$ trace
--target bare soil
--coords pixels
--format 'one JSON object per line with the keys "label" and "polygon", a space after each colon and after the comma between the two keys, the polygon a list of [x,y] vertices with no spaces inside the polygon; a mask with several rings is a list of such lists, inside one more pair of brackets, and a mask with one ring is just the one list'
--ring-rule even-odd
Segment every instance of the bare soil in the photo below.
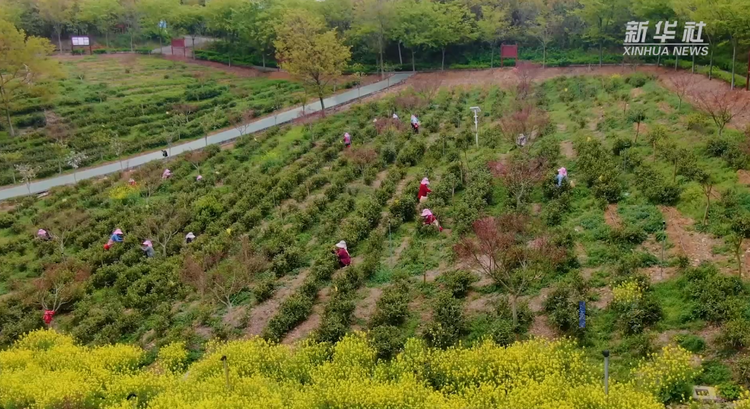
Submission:
{"label": "bare soil", "polygon": [[[361,320],[368,323],[376,311],[376,304],[382,295],[383,289],[378,287],[370,288],[365,287],[359,291],[364,296],[356,305],[353,315],[355,320]],[[360,329],[359,327],[354,329]]]}
{"label": "bare soil", "polygon": [[745,185],[750,186],[750,172],[746,170],[742,169],[737,171],[738,182]]}
{"label": "bare soil", "polygon": [[292,344],[301,339],[306,337],[320,326],[325,306],[330,298],[330,287],[326,287],[318,291],[316,302],[313,306],[311,313],[307,320],[304,321],[286,335],[282,340],[281,344]]}
{"label": "bare soil", "polygon": [[283,287],[279,288],[271,298],[256,306],[251,310],[246,333],[249,336],[260,335],[272,317],[275,315],[283,301],[294,293],[303,283],[309,272],[308,270],[303,270],[296,276],[291,277],[287,276],[280,280],[282,283]]}
{"label": "bare soil", "polygon": [[531,327],[529,330],[529,334],[538,337],[549,339],[553,339],[556,337],[556,333],[549,324],[547,315],[536,315],[533,322]]}
{"label": "bare soil", "polygon": [[613,228],[618,228],[623,224],[617,212],[618,206],[617,204],[609,204],[606,209],[604,215],[606,224]]}
{"label": "bare soil", "polygon": [[652,283],[656,283],[669,280],[677,275],[677,267],[668,267],[652,266],[642,270],[650,279]]}
{"label": "bare soil", "polygon": [[682,215],[676,208],[667,206],[660,206],[660,210],[667,223],[667,236],[674,246],[670,251],[670,255],[678,255],[683,254],[688,257],[692,265],[698,265],[702,261],[721,261],[727,258],[720,255],[714,255],[712,250],[714,246],[720,245],[721,241],[712,237],[708,234],[692,231],[694,221]]}
{"label": "bare soil", "polygon": [[563,155],[567,158],[572,159],[577,157],[577,154],[573,146],[573,145],[572,141],[566,140],[567,141],[562,141],[560,144],[560,148]]}
{"label": "bare soil", "polygon": [[548,296],[552,291],[553,289],[549,287],[540,290],[540,294],[532,297],[527,298],[529,305],[530,310],[535,313],[541,312],[543,308],[543,304],[546,300]]}
{"label": "bare soil", "polygon": [[599,299],[591,304],[600,309],[606,308],[613,299],[613,294],[611,288],[607,287],[602,287],[604,288],[599,288],[592,290],[599,295]]}

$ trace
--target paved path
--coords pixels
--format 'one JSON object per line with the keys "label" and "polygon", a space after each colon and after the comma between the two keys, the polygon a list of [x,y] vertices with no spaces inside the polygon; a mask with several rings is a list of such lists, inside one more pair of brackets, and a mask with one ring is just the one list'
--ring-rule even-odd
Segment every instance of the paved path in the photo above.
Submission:
{"label": "paved path", "polygon": [[[46,191],[53,187],[74,184],[78,180],[93,178],[121,171],[121,166],[128,168],[136,167],[152,161],[164,159],[160,151],[158,151],[125,158],[121,161],[79,170],[76,174],[76,179],[72,173],[33,182],[28,186],[22,184],[0,189],[0,200],[8,199]],[[345,92],[324,99],[325,106],[328,108],[354,101],[361,97],[375,93],[405,80],[410,77],[413,73],[398,73],[385,80]],[[286,123],[298,118],[302,111],[301,106],[251,123],[245,133],[255,133],[279,124]],[[206,146],[206,140],[203,138],[172,146],[171,151],[172,156],[185,152],[202,149]],[[220,144],[239,137],[241,133],[236,129],[230,129],[212,135],[207,138],[207,144]],[[320,111],[320,101],[306,105],[305,114]]]}

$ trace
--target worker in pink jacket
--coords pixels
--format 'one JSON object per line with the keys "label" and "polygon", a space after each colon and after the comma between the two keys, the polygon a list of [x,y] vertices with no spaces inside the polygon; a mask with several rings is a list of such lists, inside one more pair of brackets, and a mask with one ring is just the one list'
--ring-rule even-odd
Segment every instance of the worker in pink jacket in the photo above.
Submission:
{"label": "worker in pink jacket", "polygon": [[346,242],[342,240],[335,245],[335,249],[334,251],[337,256],[339,260],[339,267],[345,267],[351,265],[351,258],[347,248]]}
{"label": "worker in pink jacket", "polygon": [[418,200],[420,203],[426,200],[428,193],[432,192],[431,191],[428,187],[430,183],[427,177],[424,177],[421,182],[418,193]]}
{"label": "worker in pink jacket", "polygon": [[443,229],[440,225],[437,219],[433,214],[430,209],[423,209],[421,216],[423,217],[423,221],[425,225],[433,225],[438,228],[441,233]]}

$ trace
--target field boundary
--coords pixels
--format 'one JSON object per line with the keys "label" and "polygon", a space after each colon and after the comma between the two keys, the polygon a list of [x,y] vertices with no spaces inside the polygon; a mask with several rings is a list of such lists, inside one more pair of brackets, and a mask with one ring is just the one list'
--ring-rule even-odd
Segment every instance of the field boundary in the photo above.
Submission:
{"label": "field boundary", "polygon": [[[162,156],[161,149],[104,164],[83,169],[73,173],[65,174],[51,178],[31,182],[28,186],[24,184],[13,185],[0,189],[0,201],[23,196],[45,192],[54,187],[74,184],[81,180],[99,177],[138,167],[150,162],[168,159]],[[399,84],[409,78],[414,73],[398,73],[384,80],[339,94],[334,95],[324,99],[326,110],[357,101],[362,98],[373,95],[388,88]],[[242,136],[237,128],[231,128],[202,138],[171,146],[171,156],[183,153],[202,149],[210,145],[227,143]],[[251,123],[244,134],[252,134],[279,125],[293,122],[302,117],[302,105],[294,108],[267,116]],[[321,105],[319,101],[305,105],[304,113],[308,116],[321,110]]]}

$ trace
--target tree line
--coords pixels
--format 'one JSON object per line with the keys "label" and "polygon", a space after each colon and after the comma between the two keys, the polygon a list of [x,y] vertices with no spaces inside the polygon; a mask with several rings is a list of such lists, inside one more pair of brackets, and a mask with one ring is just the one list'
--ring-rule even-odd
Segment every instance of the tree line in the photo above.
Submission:
{"label": "tree line", "polygon": [[[606,49],[621,50],[628,22],[649,22],[649,37],[654,34],[655,25],[661,21],[678,22],[675,41],[679,42],[685,21],[704,21],[703,38],[713,45],[725,47],[733,65],[738,57],[743,58],[742,46],[750,43],[750,0],[545,0],[454,0],[438,1],[416,0],[60,0],[0,0],[0,14],[28,34],[49,37],[62,49],[62,37],[78,34],[96,34],[107,46],[113,33],[129,35],[131,45],[140,38],[164,38],[184,35],[191,37],[210,35],[226,41],[233,49],[258,55],[264,64],[275,55],[275,42],[287,14],[292,10],[323,21],[329,29],[334,29],[351,50],[354,61],[374,64],[382,72],[391,61],[414,68],[420,57],[436,56],[444,69],[446,52],[463,53],[490,52],[490,64],[494,66],[497,46],[502,41],[540,50],[543,65],[550,49],[580,49],[599,53],[600,64]],[[713,46],[709,63],[713,64]]]}

